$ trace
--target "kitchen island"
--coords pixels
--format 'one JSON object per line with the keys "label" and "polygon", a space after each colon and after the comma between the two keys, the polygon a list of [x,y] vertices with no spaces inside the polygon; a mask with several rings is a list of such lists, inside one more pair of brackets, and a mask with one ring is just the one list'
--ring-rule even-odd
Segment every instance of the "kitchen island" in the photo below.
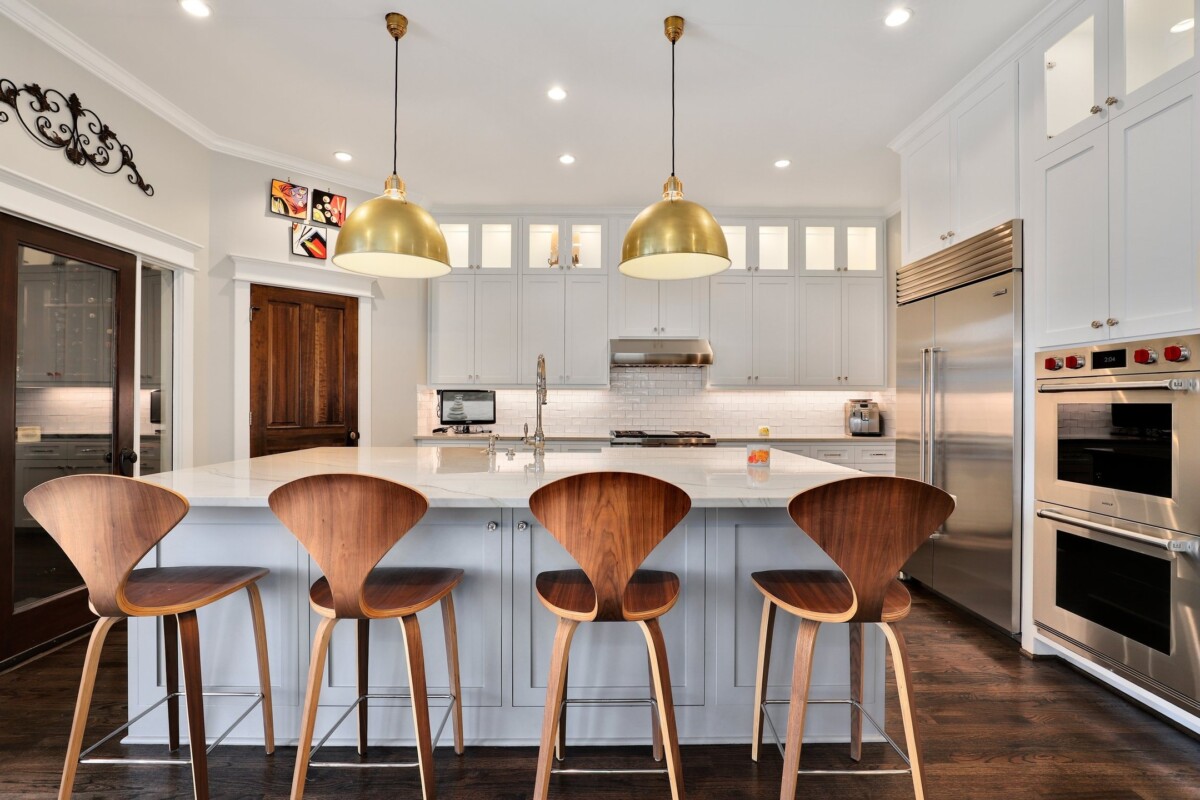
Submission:
{"label": "kitchen island", "polygon": [[[428,515],[382,560],[384,565],[433,565],[464,568],[467,577],[456,591],[465,733],[468,744],[533,745],[538,741],[555,620],[532,591],[540,571],[575,567],[574,562],[528,511],[528,498],[535,489],[564,475],[601,470],[641,472],[675,483],[692,497],[692,510],[646,561],[646,566],[678,573],[683,589],[678,605],[663,618],[681,743],[749,741],[762,598],[749,579],[753,570],[824,567],[832,563],[787,517],[786,503],[797,491],[858,474],[854,470],[775,450],[770,468],[746,468],[744,450],[728,448],[606,448],[596,453],[546,453],[541,465],[528,453],[489,455],[483,448],[321,448],[152,475],[145,479],[188,496],[192,508],[181,524],[146,558],[144,565],[261,565],[272,571],[263,584],[278,742],[295,743],[315,615],[308,609],[307,590],[320,573],[266,504],[271,490],[292,479],[325,472],[368,473],[412,485],[430,498]],[[643,636],[634,624],[600,623],[581,627],[572,645],[569,697],[647,697],[647,661]],[[218,691],[255,691],[257,677],[249,618],[240,595],[200,610],[204,683]],[[135,619],[129,627],[129,712],[135,715],[162,696],[161,627],[157,620]],[[644,707],[572,708],[569,735],[577,743],[649,742],[649,715]],[[326,728],[355,696],[354,624],[336,628],[322,694],[318,732]],[[813,699],[849,696],[846,626],[829,625],[822,630],[813,677]],[[401,630],[394,621],[372,622],[371,691],[403,692],[406,681]],[[403,701],[372,701],[372,742],[409,744],[412,718],[406,709],[386,709]],[[770,697],[787,697],[795,629],[794,617],[780,614],[772,660]],[[446,672],[437,607],[421,614],[430,692],[443,692]],[[865,705],[878,720],[883,716],[883,642],[873,627],[867,634]],[[848,714],[835,706],[819,705],[809,709],[806,741],[847,741]],[[242,712],[245,698],[214,697],[206,703],[208,730],[220,731]],[[166,708],[160,708],[132,727],[128,742],[165,742]],[[249,716],[229,739],[246,745],[262,740],[257,714]],[[345,722],[330,742],[352,744],[354,721]],[[774,706],[776,725],[785,724],[786,707]]]}

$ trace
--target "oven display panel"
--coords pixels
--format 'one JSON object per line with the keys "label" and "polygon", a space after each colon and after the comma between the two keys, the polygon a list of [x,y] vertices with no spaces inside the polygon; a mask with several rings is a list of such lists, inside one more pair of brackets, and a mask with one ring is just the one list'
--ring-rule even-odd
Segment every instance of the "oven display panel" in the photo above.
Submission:
{"label": "oven display panel", "polygon": [[1127,366],[1126,356],[1128,352],[1124,349],[1114,349],[1116,350],[1099,351],[1094,354],[1092,361],[1092,366],[1093,370],[1100,369],[1123,368]]}

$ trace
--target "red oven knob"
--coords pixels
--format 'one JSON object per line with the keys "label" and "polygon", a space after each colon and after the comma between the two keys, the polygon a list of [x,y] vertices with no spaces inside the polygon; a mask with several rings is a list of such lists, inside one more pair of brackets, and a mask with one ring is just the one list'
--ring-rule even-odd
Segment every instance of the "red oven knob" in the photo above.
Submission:
{"label": "red oven knob", "polygon": [[1044,361],[1044,369],[1051,371],[1055,371],[1060,370],[1063,366],[1063,359],[1056,357],[1047,357]]}
{"label": "red oven knob", "polygon": [[1157,362],[1157,354],[1153,349],[1139,348],[1134,351],[1134,361],[1139,364],[1153,364]]}
{"label": "red oven knob", "polygon": [[1086,364],[1086,358],[1081,355],[1072,355],[1065,358],[1065,366],[1069,369],[1078,369],[1083,368]]}
{"label": "red oven knob", "polygon": [[1190,356],[1189,347],[1171,345],[1164,348],[1164,357],[1167,361],[1174,362],[1181,362],[1189,360]]}

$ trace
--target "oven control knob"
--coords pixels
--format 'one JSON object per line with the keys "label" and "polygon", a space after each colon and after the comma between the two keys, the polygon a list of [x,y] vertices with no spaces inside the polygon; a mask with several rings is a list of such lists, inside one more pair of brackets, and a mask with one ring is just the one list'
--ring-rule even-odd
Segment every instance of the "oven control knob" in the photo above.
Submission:
{"label": "oven control knob", "polygon": [[1047,357],[1044,361],[1044,369],[1051,371],[1055,371],[1060,370],[1063,366],[1063,359],[1058,357]]}
{"label": "oven control knob", "polygon": [[1139,348],[1134,351],[1134,361],[1139,364],[1153,364],[1157,362],[1157,354],[1153,349]]}
{"label": "oven control knob", "polygon": [[1178,346],[1172,345],[1164,348],[1164,357],[1167,361],[1174,362],[1183,362],[1189,360],[1190,356],[1189,348],[1185,346]]}
{"label": "oven control knob", "polygon": [[1080,369],[1087,365],[1085,356],[1079,355],[1071,355],[1066,357],[1065,362],[1065,366],[1069,369]]}

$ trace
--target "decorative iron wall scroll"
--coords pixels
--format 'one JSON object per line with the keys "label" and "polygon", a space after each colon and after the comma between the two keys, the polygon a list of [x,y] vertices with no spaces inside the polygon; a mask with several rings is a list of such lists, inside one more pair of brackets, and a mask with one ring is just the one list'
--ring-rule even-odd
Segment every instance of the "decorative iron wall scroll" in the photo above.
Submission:
{"label": "decorative iron wall scroll", "polygon": [[[38,84],[29,84],[19,87],[10,79],[0,79],[0,103],[11,107],[24,128],[44,146],[64,150],[67,160],[76,165],[90,164],[102,173],[115,175],[128,168],[127,180],[149,196],[154,196],[154,188],[142,178],[133,159],[131,147],[120,142],[113,130],[101,121],[94,111],[84,107],[76,94],[65,95],[54,89],[42,89]],[[0,123],[6,123],[11,115],[0,107]]]}

